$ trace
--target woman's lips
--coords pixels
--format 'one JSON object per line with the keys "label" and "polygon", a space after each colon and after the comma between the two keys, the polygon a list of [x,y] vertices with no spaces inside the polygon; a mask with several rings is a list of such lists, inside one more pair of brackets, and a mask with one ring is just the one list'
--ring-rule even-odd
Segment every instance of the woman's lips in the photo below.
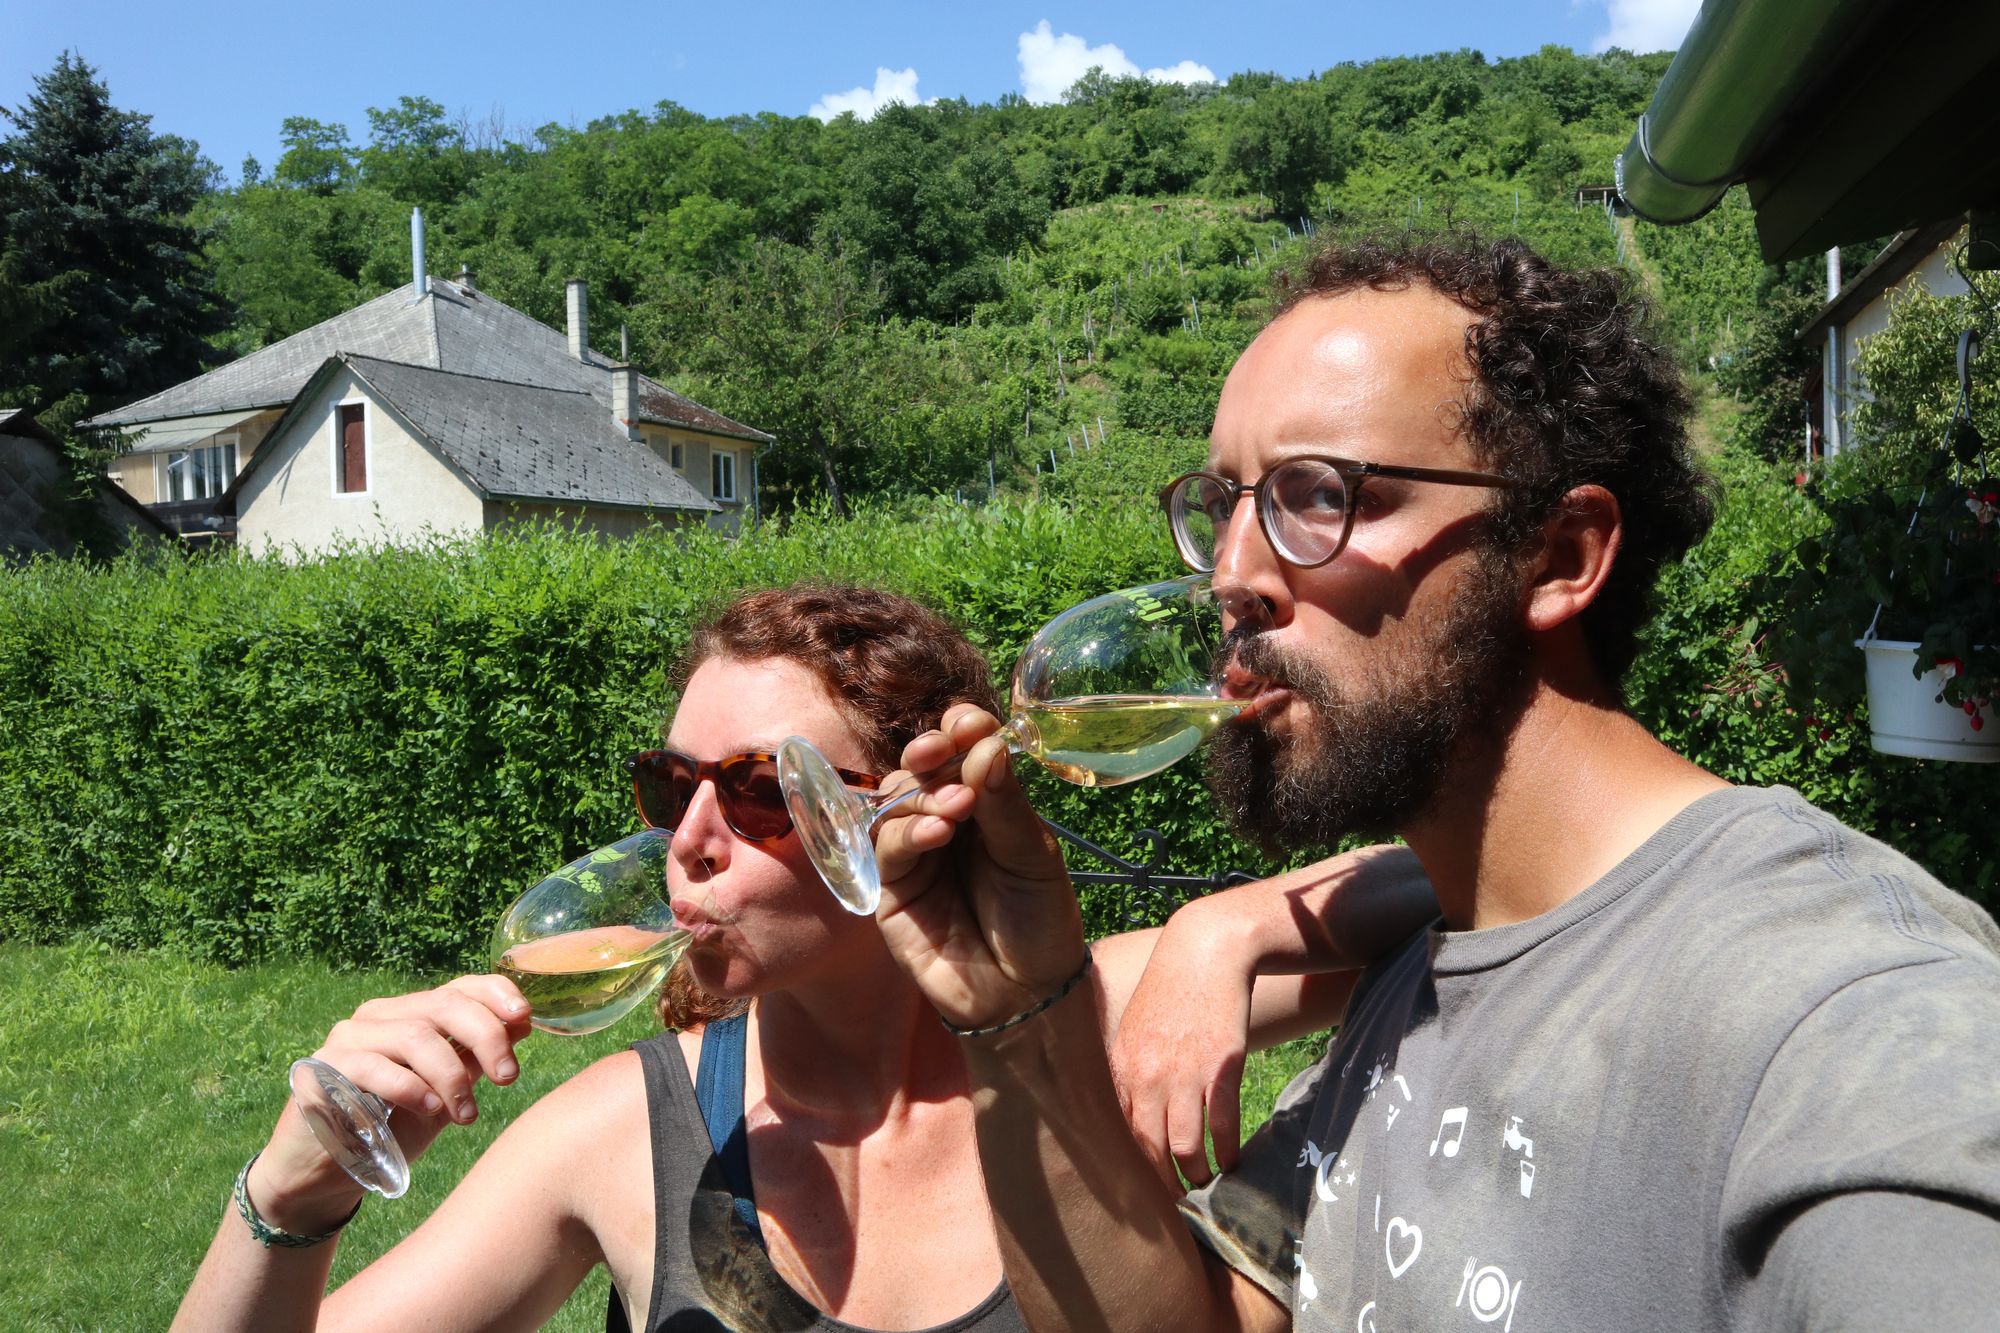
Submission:
{"label": "woman's lips", "polygon": [[670,906],[677,924],[689,933],[691,946],[703,944],[719,933],[721,927],[707,916],[701,909],[690,904],[672,902]]}

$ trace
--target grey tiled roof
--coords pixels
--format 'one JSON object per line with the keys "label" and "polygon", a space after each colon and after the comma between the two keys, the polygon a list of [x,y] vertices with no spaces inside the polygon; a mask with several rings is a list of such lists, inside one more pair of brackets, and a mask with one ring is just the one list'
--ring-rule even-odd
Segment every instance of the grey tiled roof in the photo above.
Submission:
{"label": "grey tiled roof", "polygon": [[598,504],[713,512],[718,509],[647,445],[629,440],[614,423],[608,404],[585,392],[477,377],[351,354],[340,358],[486,495],[577,504]]}
{"label": "grey tiled roof", "polygon": [[[415,297],[413,282],[208,373],[82,423],[87,426],[126,426],[198,415],[288,404],[329,358],[344,353],[515,384],[587,393],[598,401],[608,419],[611,398],[609,360],[593,351],[587,364],[570,356],[565,333],[551,328],[477,290],[432,277],[427,295]],[[759,442],[772,438],[640,376],[639,407],[643,420]]]}

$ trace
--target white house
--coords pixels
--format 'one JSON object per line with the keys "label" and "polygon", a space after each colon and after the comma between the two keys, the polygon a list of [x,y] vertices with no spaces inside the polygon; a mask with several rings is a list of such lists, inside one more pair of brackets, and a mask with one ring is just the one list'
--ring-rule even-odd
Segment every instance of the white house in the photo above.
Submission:
{"label": "white house", "polygon": [[757,455],[771,436],[723,416],[590,349],[586,336],[587,290],[580,279],[568,283],[566,333],[552,329],[461,281],[423,278],[204,375],[80,424],[123,433],[129,450],[110,467],[111,477],[170,526],[191,537],[236,536],[251,550],[313,553],[337,541],[398,542],[429,533],[472,532],[533,518],[549,518],[616,535],[650,525],[699,522],[733,531],[755,504]]}
{"label": "white house", "polygon": [[1965,221],[1962,216],[1898,233],[1866,267],[1843,283],[1839,277],[1836,258],[1829,257],[1829,303],[1796,335],[1801,342],[1820,345],[1822,374],[1818,403],[1809,405],[1807,459],[1834,456],[1854,444],[1849,427],[1854,406],[1870,396],[1858,367],[1864,341],[1887,327],[1894,301],[1918,289],[1939,297],[1963,294],[1968,286],[1952,264],[1952,255],[1964,239]]}

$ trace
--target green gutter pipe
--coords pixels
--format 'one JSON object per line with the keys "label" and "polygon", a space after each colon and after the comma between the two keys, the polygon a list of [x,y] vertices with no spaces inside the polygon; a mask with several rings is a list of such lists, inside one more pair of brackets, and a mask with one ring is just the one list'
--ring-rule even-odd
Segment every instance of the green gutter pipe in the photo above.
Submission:
{"label": "green gutter pipe", "polygon": [[1881,13],[1884,0],[1705,0],[1626,148],[1615,161],[1615,180],[1619,199],[1643,220],[1664,224],[1690,223],[1714,206],[1729,186],[1742,179],[1754,156],[1814,78],[1821,75],[1862,22]]}

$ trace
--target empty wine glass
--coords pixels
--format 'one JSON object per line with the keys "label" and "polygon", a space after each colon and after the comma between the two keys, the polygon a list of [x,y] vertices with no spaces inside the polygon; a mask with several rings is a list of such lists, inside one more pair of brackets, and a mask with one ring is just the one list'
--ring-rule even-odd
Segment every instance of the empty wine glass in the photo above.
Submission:
{"label": "empty wine glass", "polygon": [[[609,1027],[654,992],[689,940],[668,904],[666,877],[670,834],[649,828],[574,860],[532,886],[502,915],[491,936],[490,953],[497,971],[514,982],[530,1005],[532,1027],[555,1035],[585,1035]],[[392,1199],[409,1187],[409,1164],[391,1129],[388,1104],[360,1088],[329,1063],[310,1057],[294,1062],[289,1075],[296,1102],[320,1145],[360,1185]]]}
{"label": "empty wine glass", "polygon": [[[1107,594],[1070,608],[1040,630],[1017,661],[1012,678],[1010,716],[1001,733],[1011,753],[1029,755],[1063,779],[1086,786],[1120,785],[1155,774],[1192,752],[1218,725],[1242,712],[1250,700],[1225,698],[1219,689],[1224,600],[1234,621],[1258,621],[1263,603],[1248,594],[1218,594],[1205,573]],[[846,786],[825,758],[807,740],[791,736],[777,750],[778,775],[794,823],[813,863],[843,906],[857,914],[873,913],[880,898],[880,876],[871,831],[886,811],[956,770],[958,761],[895,793],[863,793]]]}

